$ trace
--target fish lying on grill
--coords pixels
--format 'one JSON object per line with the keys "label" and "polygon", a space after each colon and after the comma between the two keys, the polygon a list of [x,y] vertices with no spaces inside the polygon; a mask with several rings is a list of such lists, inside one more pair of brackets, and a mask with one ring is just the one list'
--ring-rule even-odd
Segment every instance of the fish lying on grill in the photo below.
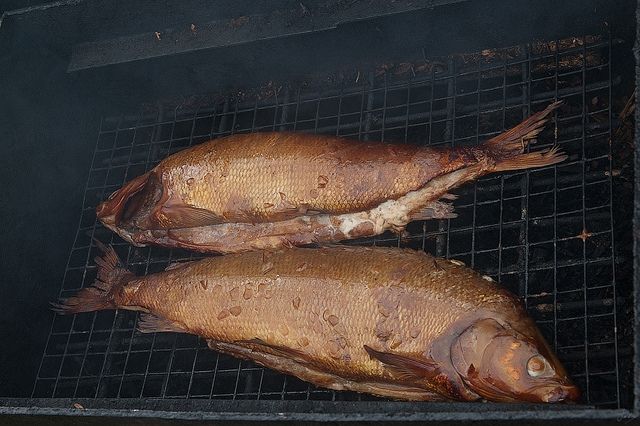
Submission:
{"label": "fish lying on grill", "polygon": [[401,232],[411,220],[454,217],[452,207],[444,200],[453,198],[447,191],[488,173],[546,166],[563,161],[567,157],[555,148],[525,154],[526,145],[540,133],[550,114],[561,104],[557,102],[534,114],[512,129],[474,147],[437,148],[403,144],[370,143],[320,135],[293,133],[258,133],[234,135],[210,141],[169,156],[149,172],[130,181],[97,207],[97,215],[103,224],[137,247],[154,244],[170,247],[181,247],[199,251],[224,253],[318,243],[328,243],[380,234],[386,230]]}
{"label": "fish lying on grill", "polygon": [[74,313],[116,308],[143,311],[138,327],[141,332],[170,331],[192,333],[207,339],[211,348],[297,377],[323,387],[339,390],[350,390],[405,400],[476,400],[550,402],[573,401],[579,398],[579,392],[518,300],[488,277],[484,277],[457,261],[435,258],[425,253],[411,250],[380,248],[331,247],[316,249],[295,248],[272,252],[247,252],[170,265],[166,271],[138,278],[122,267],[112,247],[96,259],[99,269],[96,284],[53,306],[60,313]]}

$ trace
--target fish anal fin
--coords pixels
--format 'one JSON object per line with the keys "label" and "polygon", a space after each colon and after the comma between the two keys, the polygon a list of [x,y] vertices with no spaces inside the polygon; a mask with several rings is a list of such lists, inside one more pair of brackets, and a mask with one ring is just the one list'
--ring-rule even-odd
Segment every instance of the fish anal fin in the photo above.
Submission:
{"label": "fish anal fin", "polygon": [[278,345],[270,344],[259,338],[254,338],[252,339],[235,341],[234,343],[245,345],[253,345],[263,347],[268,349],[276,353],[281,356],[300,360],[305,358],[307,356],[304,352],[291,348]]}
{"label": "fish anal fin", "polygon": [[430,379],[441,373],[440,368],[436,362],[428,358],[419,360],[414,358],[392,353],[377,351],[364,344],[364,348],[372,359],[376,359],[382,363],[386,369],[390,371],[394,377],[402,381],[414,381],[422,379]]}
{"label": "fish anal fin", "polygon": [[182,325],[176,322],[150,314],[140,314],[140,317],[137,326],[138,331],[142,333],[166,332],[189,333],[189,331]]}
{"label": "fish anal fin", "polygon": [[270,220],[279,221],[283,221],[304,216],[315,216],[326,213],[316,209],[311,209],[311,205],[307,203],[293,204],[287,200],[282,202],[269,211]]}
{"label": "fish anal fin", "polygon": [[188,228],[219,224],[224,222],[223,218],[208,210],[183,204],[173,204],[169,205],[164,205],[160,210],[159,215],[159,221],[165,228]]}
{"label": "fish anal fin", "polygon": [[447,202],[437,201],[430,203],[427,205],[415,210],[410,213],[409,218],[413,220],[448,219],[455,218],[458,216],[454,211],[453,205]]}

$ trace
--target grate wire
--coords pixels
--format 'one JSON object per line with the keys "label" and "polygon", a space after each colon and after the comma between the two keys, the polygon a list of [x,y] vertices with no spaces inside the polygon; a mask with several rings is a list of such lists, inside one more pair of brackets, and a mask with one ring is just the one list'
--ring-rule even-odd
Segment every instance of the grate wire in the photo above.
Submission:
{"label": "grate wire", "polygon": [[[458,218],[410,223],[403,239],[390,233],[346,244],[412,247],[460,260],[493,277],[525,300],[526,306],[584,393],[585,402],[608,408],[622,407],[619,363],[633,354],[620,345],[618,308],[631,301],[616,292],[616,253],[613,235],[613,175],[610,140],[613,126],[613,88],[622,81],[610,67],[616,42],[607,34],[596,37],[581,37],[567,47],[561,40],[551,41],[543,51],[524,44],[517,52],[489,57],[453,56],[424,72],[378,76],[372,70],[334,88],[285,84],[282,91],[264,99],[224,95],[196,105],[143,105],[136,114],[102,118],[85,192],[81,217],[59,295],[63,297],[91,284],[97,271],[91,257],[96,253],[92,238],[111,243],[138,275],[160,271],[170,262],[199,258],[187,251],[131,247],[96,222],[94,211],[98,203],[129,179],[148,170],[172,152],[210,139],[241,132],[276,130],[324,133],[357,139],[454,146],[474,144],[496,135],[558,98],[566,102],[540,136],[536,149],[557,144],[570,155],[566,162],[546,168],[488,176],[455,191]],[[143,335],[135,331],[137,317],[129,311],[115,311],[54,318],[33,391],[33,397],[262,399],[347,400],[375,400],[372,396],[326,390],[207,349],[204,341],[184,335],[162,333]]]}

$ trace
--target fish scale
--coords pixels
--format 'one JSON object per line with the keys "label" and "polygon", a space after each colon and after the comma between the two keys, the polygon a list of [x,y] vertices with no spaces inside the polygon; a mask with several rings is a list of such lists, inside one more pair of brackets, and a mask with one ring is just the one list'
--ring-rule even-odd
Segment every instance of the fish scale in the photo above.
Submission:
{"label": "fish scale", "polygon": [[344,240],[377,235],[387,230],[400,234],[412,220],[444,219],[455,217],[453,206],[439,199],[452,200],[450,190],[492,172],[528,169],[556,164],[568,158],[556,148],[527,152],[527,144],[538,136],[551,113],[561,105],[556,101],[511,129],[476,146],[440,147],[354,141],[334,136],[298,133],[276,132],[237,134],[209,141],[173,154],[146,173],[131,180],[97,207],[96,215],[103,224],[134,245],[156,244],[208,252],[228,253],[259,249],[272,249],[316,243],[332,243]]}
{"label": "fish scale", "polygon": [[[399,297],[398,306],[384,321],[394,335],[400,335],[402,342],[397,348],[410,353],[420,353],[426,350],[431,342],[466,311],[482,306],[483,300],[476,297],[481,291],[502,292],[498,287],[478,278],[474,272],[446,261],[440,262],[449,275],[431,274],[434,268],[429,266],[429,256],[418,252],[380,248],[363,251],[344,248],[288,251],[272,256],[273,267],[262,273],[263,254],[255,252],[231,257],[217,257],[187,264],[183,267],[141,280],[122,304],[145,307],[161,317],[180,323],[188,330],[207,338],[226,341],[248,340],[258,338],[279,346],[303,349],[312,357],[317,357],[323,368],[337,374],[355,366],[359,376],[381,373],[380,363],[370,359],[362,348],[365,344],[387,346],[390,341],[376,336],[376,325],[383,317],[377,304],[391,291],[406,292]],[[342,324],[349,325],[345,337],[349,343],[349,351],[340,351],[340,360],[330,352],[331,341],[339,336],[324,314],[330,309]],[[229,293],[236,287],[243,291],[249,285],[259,288],[255,296],[247,300],[240,297],[234,300]],[[396,263],[399,258],[407,268],[407,273],[399,280],[383,265]],[[408,338],[403,332],[417,326],[422,329],[417,339]],[[277,332],[277,324],[285,324],[291,332],[286,336]],[[446,291],[448,284],[460,280],[469,282],[455,287],[455,291]],[[235,315],[225,313],[235,306],[241,307],[241,314]],[[311,343],[304,349],[297,342],[303,336]],[[383,264],[381,274],[371,274],[371,268]],[[210,283],[205,292],[198,283],[203,279]],[[298,309],[293,308],[294,297],[301,297]],[[308,265],[303,271],[297,271],[302,262]],[[350,361],[341,358],[349,354]],[[219,320],[221,311],[226,314]]]}
{"label": "fish scale", "polygon": [[[333,247],[318,249],[295,248],[277,252],[249,252],[170,265],[166,271],[138,278],[120,267],[114,251],[109,249],[98,261],[98,279],[95,284],[54,307],[64,313],[120,308],[147,312],[137,323],[142,332],[173,331],[192,333],[207,339],[211,347],[334,389],[349,389],[406,399],[441,399],[476,400],[481,395],[494,400],[514,400],[533,397],[548,402],[576,396],[576,391],[520,302],[504,289],[459,262],[435,258],[423,252],[390,248]],[[506,392],[524,382],[527,391],[523,395],[501,394],[494,388],[498,375],[491,370],[484,374],[492,381],[468,387],[487,362],[508,380],[523,377],[532,357],[538,357],[533,366],[553,365],[558,376],[550,383],[530,383],[521,378],[503,388]],[[499,345],[486,356],[485,346],[493,340]],[[500,367],[516,361],[516,366]],[[521,353],[512,352],[522,347]]]}
{"label": "fish scale", "polygon": [[[191,206],[208,210],[228,220],[238,220],[244,211],[255,219],[268,220],[279,213],[284,203],[290,203],[292,211],[303,207],[317,211],[337,213],[362,210],[374,206],[387,199],[396,198],[423,185],[436,171],[414,166],[411,162],[423,163],[421,157],[429,158],[429,151],[415,146],[394,146],[400,158],[391,163],[385,155],[388,147],[381,144],[368,145],[355,141],[345,144],[342,139],[320,135],[265,133],[256,133],[222,139],[175,154],[160,164],[156,169],[167,174],[173,189],[183,202]],[[370,151],[369,156],[379,155],[361,164],[346,156],[354,150],[349,145],[359,146],[361,152]],[[234,198],[246,200],[246,204],[233,203]],[[190,163],[194,167],[178,167]],[[286,201],[281,198],[280,193],[286,195]],[[291,156],[289,152],[295,152],[299,155]],[[399,160],[408,163],[406,168]],[[248,210],[239,212],[237,208]],[[345,152],[345,146],[351,149]]]}

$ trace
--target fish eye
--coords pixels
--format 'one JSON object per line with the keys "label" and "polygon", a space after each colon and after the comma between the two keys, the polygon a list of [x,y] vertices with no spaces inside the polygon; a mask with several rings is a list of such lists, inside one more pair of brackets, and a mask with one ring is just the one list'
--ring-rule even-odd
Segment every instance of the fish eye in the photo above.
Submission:
{"label": "fish eye", "polygon": [[544,374],[546,367],[546,363],[543,357],[539,355],[533,355],[527,362],[527,370],[528,374],[532,377],[538,377]]}

